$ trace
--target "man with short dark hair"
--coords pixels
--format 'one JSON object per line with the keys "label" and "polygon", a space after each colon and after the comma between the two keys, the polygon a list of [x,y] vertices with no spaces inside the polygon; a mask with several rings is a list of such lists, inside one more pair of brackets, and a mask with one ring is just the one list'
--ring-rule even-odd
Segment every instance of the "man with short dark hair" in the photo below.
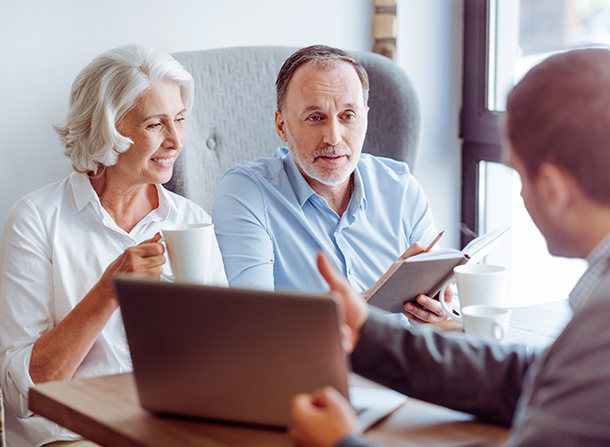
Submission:
{"label": "man with short dark hair", "polygon": [[[589,267],[570,294],[573,317],[554,343],[542,352],[530,352],[525,347],[488,343],[470,336],[449,336],[420,329],[397,326],[368,307],[322,254],[319,260],[320,270],[334,291],[341,296],[345,310],[344,344],[351,353],[354,372],[411,396],[475,415],[484,420],[511,425],[510,446],[585,446],[610,445],[610,273],[610,74],[610,51],[601,49],[573,51],[551,57],[530,71],[509,95],[506,116],[506,160],[521,176],[524,205],[546,239],[549,252],[554,255],[587,259]],[[327,388],[310,395],[300,394],[293,400],[290,433],[299,446],[365,446],[368,442],[356,433],[355,414],[335,389]]]}
{"label": "man with short dark hair", "polygon": [[[430,243],[437,235],[427,198],[405,163],[361,153],[367,127],[369,83],[367,73],[359,62],[342,50],[319,45],[299,50],[286,60],[279,73],[276,84],[278,109],[275,114],[275,124],[278,135],[289,147],[277,149],[274,158],[264,158],[230,168],[219,184],[213,214],[213,219],[230,285],[266,289],[289,289],[312,292],[324,292],[328,287],[317,271],[314,255],[320,250],[326,251],[334,264],[348,279],[358,292],[367,292],[406,250],[415,242]],[[437,321],[446,318],[438,301],[420,296],[421,308],[410,303],[406,309],[421,321]],[[451,289],[445,298],[450,302],[453,295]]]}

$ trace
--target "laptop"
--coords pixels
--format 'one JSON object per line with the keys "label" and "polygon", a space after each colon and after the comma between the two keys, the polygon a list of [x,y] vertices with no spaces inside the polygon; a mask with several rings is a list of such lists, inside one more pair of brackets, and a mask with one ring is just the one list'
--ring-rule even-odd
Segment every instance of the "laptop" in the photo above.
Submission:
{"label": "laptop", "polygon": [[119,302],[132,359],[135,379],[141,406],[153,413],[277,427],[288,426],[290,401],[296,393],[313,391],[324,386],[332,386],[349,399],[358,411],[361,430],[366,429],[402,405],[407,397],[387,389],[348,388],[346,357],[342,351],[336,306],[331,296],[217,287],[117,277],[114,283]]}

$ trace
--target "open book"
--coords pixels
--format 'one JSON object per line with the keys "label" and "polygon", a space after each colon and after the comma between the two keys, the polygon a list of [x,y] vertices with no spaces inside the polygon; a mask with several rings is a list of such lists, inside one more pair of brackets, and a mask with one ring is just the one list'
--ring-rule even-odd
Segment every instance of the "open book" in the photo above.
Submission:
{"label": "open book", "polygon": [[390,312],[399,313],[404,312],[404,303],[415,300],[421,293],[433,297],[438,293],[443,284],[453,276],[453,267],[468,263],[478,263],[501,239],[509,230],[510,226],[503,226],[493,231],[474,239],[461,251],[454,249],[443,249],[419,254],[405,259],[395,272],[387,278],[383,284],[370,296],[368,303]]}

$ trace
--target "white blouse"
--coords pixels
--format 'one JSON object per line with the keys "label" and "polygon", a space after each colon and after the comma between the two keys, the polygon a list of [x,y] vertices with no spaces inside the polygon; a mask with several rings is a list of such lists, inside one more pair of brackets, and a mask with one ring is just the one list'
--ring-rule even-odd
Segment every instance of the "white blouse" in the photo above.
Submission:
{"label": "white blouse", "polygon": [[[30,355],[34,342],[43,334],[57,325],[89,291],[100,278],[108,265],[128,248],[151,238],[164,227],[180,223],[211,222],[210,216],[195,203],[158,186],[159,206],[145,217],[128,233],[119,227],[102,206],[86,174],[73,173],[70,177],[26,195],[13,206],[7,218],[0,245],[0,382],[5,398],[33,443],[39,445],[57,440],[69,440],[79,436],[39,416],[34,415],[28,408],[28,389],[34,385],[29,374]],[[132,366],[120,312],[116,311],[75,373],[74,378],[91,377],[132,371]],[[215,248],[212,255],[213,279],[215,285],[227,285],[221,254],[214,238]]]}

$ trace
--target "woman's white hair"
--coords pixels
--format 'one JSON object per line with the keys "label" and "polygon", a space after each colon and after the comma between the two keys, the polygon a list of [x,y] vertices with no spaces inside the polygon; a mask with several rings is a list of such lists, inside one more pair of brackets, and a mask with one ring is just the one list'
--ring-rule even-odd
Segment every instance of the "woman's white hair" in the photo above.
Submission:
{"label": "woman's white hair", "polygon": [[101,168],[114,165],[117,161],[119,154],[124,152],[134,143],[131,139],[123,136],[118,132],[117,127],[126,114],[133,108],[139,96],[156,84],[163,81],[173,81],[178,85],[187,116],[193,107],[194,85],[192,76],[169,54],[156,51],[140,45],[128,45],[110,50],[98,56],[83,69],[76,78],[72,86],[68,113],[64,124],[54,126],[65,149],[63,153],[70,158],[75,171],[86,173],[90,172],[98,173]]}

